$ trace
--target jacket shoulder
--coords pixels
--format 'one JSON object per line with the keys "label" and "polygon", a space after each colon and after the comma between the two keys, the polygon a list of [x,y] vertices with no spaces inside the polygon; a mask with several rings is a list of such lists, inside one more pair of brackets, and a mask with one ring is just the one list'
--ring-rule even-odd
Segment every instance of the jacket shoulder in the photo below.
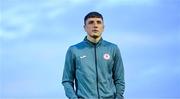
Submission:
{"label": "jacket shoulder", "polygon": [[85,46],[85,42],[83,41],[81,41],[81,42],[70,46],[69,49],[73,50],[76,49],[83,48]]}
{"label": "jacket shoulder", "polygon": [[104,40],[103,39],[103,44],[104,46],[108,46],[114,48],[118,48],[117,44]]}

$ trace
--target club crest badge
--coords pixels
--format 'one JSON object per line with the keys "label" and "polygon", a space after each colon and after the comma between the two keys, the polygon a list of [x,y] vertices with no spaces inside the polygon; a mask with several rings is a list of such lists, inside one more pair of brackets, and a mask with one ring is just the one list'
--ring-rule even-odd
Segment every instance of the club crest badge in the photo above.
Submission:
{"label": "club crest badge", "polygon": [[104,57],[105,60],[109,60],[110,59],[110,55],[107,53],[105,53],[103,57]]}

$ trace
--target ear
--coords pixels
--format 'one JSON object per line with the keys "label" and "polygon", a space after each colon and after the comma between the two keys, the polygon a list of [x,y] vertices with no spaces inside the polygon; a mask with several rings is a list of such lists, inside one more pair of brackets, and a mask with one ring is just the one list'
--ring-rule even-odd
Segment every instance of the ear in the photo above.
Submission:
{"label": "ear", "polygon": [[85,31],[86,31],[86,25],[83,26]]}
{"label": "ear", "polygon": [[87,25],[85,23],[83,27],[84,27],[85,30],[87,27]]}

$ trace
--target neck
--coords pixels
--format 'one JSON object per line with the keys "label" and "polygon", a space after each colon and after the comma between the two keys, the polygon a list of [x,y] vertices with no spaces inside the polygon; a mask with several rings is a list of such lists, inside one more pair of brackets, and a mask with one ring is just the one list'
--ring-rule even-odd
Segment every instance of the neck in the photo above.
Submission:
{"label": "neck", "polygon": [[92,42],[95,43],[99,42],[99,41],[101,38],[101,36],[97,38],[93,38],[88,35],[87,34],[87,39]]}

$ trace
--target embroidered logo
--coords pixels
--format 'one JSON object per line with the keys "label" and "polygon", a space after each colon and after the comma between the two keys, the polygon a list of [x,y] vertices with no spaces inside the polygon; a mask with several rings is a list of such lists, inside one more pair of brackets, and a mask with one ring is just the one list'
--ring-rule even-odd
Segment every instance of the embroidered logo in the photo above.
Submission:
{"label": "embroidered logo", "polygon": [[110,55],[107,53],[105,53],[103,57],[104,57],[105,60],[109,60],[110,59]]}
{"label": "embroidered logo", "polygon": [[79,57],[82,58],[80,59],[87,57],[84,55]]}

